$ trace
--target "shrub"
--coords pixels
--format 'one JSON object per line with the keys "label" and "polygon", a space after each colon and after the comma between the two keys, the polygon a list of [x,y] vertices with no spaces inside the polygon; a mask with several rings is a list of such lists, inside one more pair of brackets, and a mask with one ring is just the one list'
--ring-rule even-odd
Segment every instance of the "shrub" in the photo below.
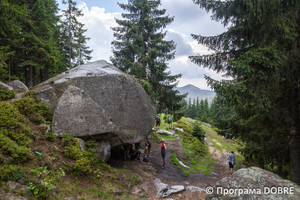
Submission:
{"label": "shrub", "polygon": [[21,114],[25,115],[31,122],[40,123],[38,124],[45,123],[45,120],[43,116],[38,111],[38,110],[36,106],[37,104],[34,99],[27,97],[23,97],[22,99],[16,100],[13,103],[19,110]]}
{"label": "shrub", "polygon": [[30,171],[41,181],[37,182],[33,181],[29,183],[28,189],[30,189],[38,199],[48,199],[49,195],[49,191],[53,190],[55,186],[62,177],[65,176],[65,172],[60,168],[59,170],[53,169],[55,170],[48,170],[47,167],[41,167],[37,170],[33,169]]}
{"label": "shrub", "polygon": [[95,153],[96,152],[96,148],[98,144],[95,140],[89,140],[85,142],[87,150],[88,151],[92,153]]}
{"label": "shrub", "polygon": [[32,141],[31,139],[35,136],[34,135],[31,130],[30,125],[31,125],[29,121],[22,115],[20,113],[14,106],[9,103],[1,102],[0,103],[0,108],[1,106],[0,115],[0,130],[7,130],[4,132],[2,131],[2,133],[9,137],[13,140],[18,144],[23,146],[27,146],[27,147],[31,145]]}
{"label": "shrub", "polygon": [[16,90],[10,90],[12,91],[5,90],[0,88],[0,101],[11,99],[15,97]]}
{"label": "shrub", "polygon": [[199,123],[196,123],[193,128],[192,135],[197,138],[202,142],[204,142],[205,134],[205,132],[201,127]]}
{"label": "shrub", "polygon": [[72,136],[68,134],[67,134],[63,137],[62,142],[62,146],[65,147],[70,146],[74,146],[78,147],[79,145],[77,139]]}
{"label": "shrub", "polygon": [[185,122],[181,120],[177,121],[176,127],[183,128],[185,132],[191,133],[193,129],[193,125]]}
{"label": "shrub", "polygon": [[[185,152],[190,152],[189,155],[185,154],[188,157],[192,156],[191,155],[195,156],[196,155],[202,157],[207,154],[208,150],[204,142],[201,142],[192,135],[194,131],[194,134],[199,133],[197,129],[192,127],[194,126],[183,121],[178,121],[177,126],[184,129],[184,132],[180,134],[182,139],[182,144],[184,148],[186,150]],[[197,126],[197,122],[196,125],[193,127],[196,127]]]}
{"label": "shrub", "polygon": [[27,120],[25,116],[23,116],[13,104],[5,102],[0,102],[0,146],[1,154],[5,153],[5,157],[9,157],[7,162],[20,163],[31,159],[33,155],[30,151],[28,147],[30,147],[33,141],[34,137],[33,131],[31,129],[31,123]]}
{"label": "shrub", "polygon": [[69,158],[76,160],[80,159],[83,155],[83,151],[79,150],[80,149],[76,146],[70,145],[71,146],[66,146],[65,149],[65,153],[64,155]]}
{"label": "shrub", "polygon": [[5,135],[7,134],[3,133],[8,131],[6,130],[0,130],[0,150],[4,153],[10,156],[10,159],[7,161],[10,162],[18,163],[26,161],[32,158],[33,156],[33,155],[29,148],[26,148],[28,147],[18,145],[17,143]]}
{"label": "shrub", "polygon": [[17,107],[21,113],[27,117],[30,121],[35,122],[41,124],[41,123],[45,123],[46,121],[50,122],[52,121],[52,117],[49,111],[49,106],[40,100],[38,96],[37,97],[37,92],[33,91],[29,91],[25,93],[24,93],[22,97],[24,98],[17,100],[13,102]]}
{"label": "shrub", "polygon": [[37,92],[35,91],[30,91],[32,90],[25,92],[22,96],[23,98],[26,97],[33,99],[35,102],[39,102],[40,100],[38,96],[37,97]]}
{"label": "shrub", "polygon": [[0,128],[4,128],[10,130],[15,129],[21,129],[25,127],[29,127],[30,123],[18,110],[15,106],[9,103],[5,102],[0,102]]}
{"label": "shrub", "polygon": [[73,168],[73,173],[79,176],[82,175],[86,175],[91,173],[92,171],[92,165],[93,159],[87,158],[88,157],[83,157],[76,161],[77,162],[73,165],[72,170]]}
{"label": "shrub", "polygon": [[46,135],[46,139],[49,141],[54,141],[58,138],[57,137],[54,132],[51,131],[47,133],[49,134]]}
{"label": "shrub", "polygon": [[22,178],[26,180],[28,179],[28,178],[24,169],[18,166],[10,165],[2,165],[4,166],[0,166],[0,172],[1,170],[0,176],[0,180],[5,182],[10,180],[15,181],[16,181]]}

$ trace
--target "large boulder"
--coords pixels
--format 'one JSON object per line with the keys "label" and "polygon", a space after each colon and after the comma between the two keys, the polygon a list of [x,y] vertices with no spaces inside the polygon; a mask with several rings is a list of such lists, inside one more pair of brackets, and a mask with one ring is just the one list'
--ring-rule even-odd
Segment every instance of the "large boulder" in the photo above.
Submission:
{"label": "large boulder", "polygon": [[245,199],[250,200],[254,199],[277,200],[295,200],[300,199],[300,186],[288,180],[283,179],[277,175],[269,171],[256,167],[251,167],[249,168],[244,168],[240,169],[233,173],[232,177],[226,177],[217,182],[213,188],[206,188],[206,193],[213,193],[206,197],[206,199],[215,200],[220,199],[224,200],[228,199]]}
{"label": "large boulder", "polygon": [[67,133],[71,134],[75,137],[80,137],[99,136],[103,137],[103,135],[113,133],[118,133],[119,131],[115,124],[111,120],[110,115],[98,104],[91,98],[89,96],[86,92],[79,88],[71,85],[69,85],[67,89],[60,98],[56,108],[54,112],[53,121],[53,130],[58,136],[62,136]]}
{"label": "large boulder", "polygon": [[57,135],[61,136],[65,134],[70,134],[76,137],[83,138],[92,138],[98,140],[105,140],[109,142],[112,147],[126,143],[134,143],[142,140],[153,127],[156,113],[155,109],[146,93],[138,82],[132,77],[123,73],[115,67],[103,60],[79,66],[46,81],[34,87],[33,90],[37,91],[41,100],[50,105],[50,110],[53,114],[53,129]]}

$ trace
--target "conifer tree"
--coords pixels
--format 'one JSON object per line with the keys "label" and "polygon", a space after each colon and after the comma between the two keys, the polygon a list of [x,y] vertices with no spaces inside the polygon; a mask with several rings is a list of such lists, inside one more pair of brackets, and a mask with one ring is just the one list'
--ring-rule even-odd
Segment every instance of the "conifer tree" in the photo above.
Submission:
{"label": "conifer tree", "polygon": [[167,61],[174,58],[175,48],[174,42],[165,40],[166,33],[162,30],[175,19],[166,15],[165,16],[166,10],[158,8],[161,3],[161,0],[129,0],[127,4],[119,4],[120,7],[127,12],[122,14],[123,20],[117,19],[116,21],[119,26],[112,28],[116,40],[112,42],[113,48],[113,55],[111,58],[112,63],[124,72],[132,75],[139,79],[147,81],[152,87],[152,91],[149,95],[153,97],[157,104],[158,111],[163,111],[167,106],[171,112],[174,112],[182,107],[183,100],[183,96],[173,89],[176,85],[176,81],[182,75],[169,75],[171,74],[168,70]]}
{"label": "conifer tree", "polygon": [[4,0],[0,2],[0,18],[1,16],[0,36],[2,56],[4,59],[2,62],[3,69],[8,70],[5,80],[15,79],[19,79],[25,83],[30,87],[48,78],[51,72],[54,72],[60,60],[58,55],[60,55],[58,39],[57,35],[58,31],[57,24],[58,18],[57,14],[58,8],[55,0],[34,0],[30,1],[20,0],[19,1],[13,0]]}
{"label": "conifer tree", "polygon": [[88,30],[82,28],[85,25],[81,24],[78,24],[78,31],[79,32],[75,33],[76,43],[76,52],[77,50],[76,56],[77,54],[76,62],[76,66],[83,64],[87,61],[91,60],[92,57],[90,55],[92,52],[92,50],[89,50],[89,48],[86,43],[87,43],[87,40],[91,39],[83,34]]}
{"label": "conifer tree", "polygon": [[197,35],[192,36],[201,43],[216,51],[211,55],[190,56],[192,61],[218,71],[223,71],[234,79],[227,81],[216,81],[207,77],[209,83],[217,93],[221,95],[235,108],[236,114],[234,120],[236,124],[231,127],[234,132],[239,135],[246,145],[243,152],[247,160],[256,162],[262,167],[275,171],[281,175],[288,176],[284,170],[289,164],[291,180],[300,184],[300,138],[299,105],[300,89],[299,85],[300,69],[299,47],[300,43],[299,33],[300,21],[300,2],[293,0],[273,0],[269,1],[251,0],[218,1],[200,0],[194,0],[194,2],[207,11],[211,11],[215,20],[220,21],[225,25],[231,24],[228,31],[216,36],[208,37]]}
{"label": "conifer tree", "polygon": [[86,42],[91,38],[85,37],[83,34],[87,31],[82,27],[85,25],[78,21],[78,17],[83,16],[82,12],[76,7],[77,3],[75,0],[63,0],[62,2],[68,6],[68,9],[63,10],[63,14],[61,22],[62,42],[64,45],[64,52],[66,57],[66,61],[69,69],[81,64],[86,60],[90,60],[91,59],[90,55],[92,51],[87,49]]}

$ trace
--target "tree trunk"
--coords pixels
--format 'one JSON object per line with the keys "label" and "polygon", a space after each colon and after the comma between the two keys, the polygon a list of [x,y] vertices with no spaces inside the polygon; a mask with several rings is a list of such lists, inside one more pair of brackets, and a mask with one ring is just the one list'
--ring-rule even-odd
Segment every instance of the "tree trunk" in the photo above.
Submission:
{"label": "tree trunk", "polygon": [[29,66],[29,69],[28,74],[29,72],[28,77],[28,87],[33,87],[33,67],[31,66]]}
{"label": "tree trunk", "polygon": [[299,131],[298,134],[296,130],[293,126],[291,129],[291,137],[289,145],[290,151],[290,180],[300,185],[300,148]]}
{"label": "tree trunk", "polygon": [[300,136],[299,115],[299,93],[297,87],[292,93],[291,106],[292,118],[294,122],[290,129],[290,143],[289,141],[290,159],[290,180],[300,185]]}
{"label": "tree trunk", "polygon": [[72,39],[71,26],[72,26],[71,23],[72,23],[71,19],[72,15],[71,17],[72,10],[71,1],[69,1],[69,13],[70,11],[69,16],[69,20],[68,18],[69,22],[69,25],[68,23],[69,29],[69,69],[73,68],[72,67],[72,61],[71,63],[72,57],[72,42],[71,37]]}

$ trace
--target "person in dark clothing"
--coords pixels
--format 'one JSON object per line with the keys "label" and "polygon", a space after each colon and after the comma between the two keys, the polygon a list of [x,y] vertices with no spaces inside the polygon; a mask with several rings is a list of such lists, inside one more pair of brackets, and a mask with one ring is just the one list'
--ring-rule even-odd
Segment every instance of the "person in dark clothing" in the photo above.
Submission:
{"label": "person in dark clothing", "polygon": [[170,115],[168,118],[169,128],[172,129],[172,123],[173,121]]}
{"label": "person in dark clothing", "polygon": [[139,149],[135,149],[135,144],[131,144],[131,146],[129,152],[130,160],[135,160],[135,159],[139,160],[139,154],[140,154],[138,150]]}
{"label": "person in dark clothing", "polygon": [[156,124],[156,129],[159,130],[161,122],[160,118],[157,114],[155,122]]}
{"label": "person in dark clothing", "polygon": [[137,160],[140,161],[140,157],[141,151],[140,153],[141,143],[142,141],[139,142],[134,144],[135,146],[135,150],[137,153]]}
{"label": "person in dark clothing", "polygon": [[149,158],[151,147],[152,141],[152,137],[151,132],[149,132],[147,137],[145,139],[145,156],[147,156]]}
{"label": "person in dark clothing", "polygon": [[166,144],[164,139],[162,139],[161,142],[162,143],[161,148],[161,154],[163,162],[162,168],[164,169],[166,164],[166,158],[165,160],[166,154]]}
{"label": "person in dark clothing", "polygon": [[229,165],[231,175],[233,173],[233,169],[236,162],[236,158],[234,154],[234,151],[230,151],[232,152],[228,155],[227,160],[227,161]]}

